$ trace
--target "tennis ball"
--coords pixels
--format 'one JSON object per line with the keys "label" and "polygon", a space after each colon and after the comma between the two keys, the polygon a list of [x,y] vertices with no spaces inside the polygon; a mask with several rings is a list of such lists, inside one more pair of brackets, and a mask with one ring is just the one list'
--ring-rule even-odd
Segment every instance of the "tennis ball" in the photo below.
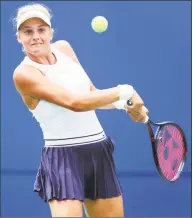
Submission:
{"label": "tennis ball", "polygon": [[108,22],[106,18],[102,16],[97,16],[93,18],[91,24],[93,30],[98,33],[101,33],[107,30],[108,24]]}

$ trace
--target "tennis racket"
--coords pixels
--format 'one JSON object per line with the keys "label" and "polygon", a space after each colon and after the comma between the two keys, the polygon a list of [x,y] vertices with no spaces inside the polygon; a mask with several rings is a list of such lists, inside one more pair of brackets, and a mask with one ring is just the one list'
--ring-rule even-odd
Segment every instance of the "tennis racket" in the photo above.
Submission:
{"label": "tennis racket", "polygon": [[[151,142],[154,161],[156,166],[157,170],[162,177],[168,181],[173,182],[177,180],[179,178],[184,166],[187,153],[187,145],[184,133],[180,126],[173,122],[167,121],[159,123],[154,122],[147,116],[145,121]],[[153,131],[153,126],[157,128],[156,133],[155,131],[155,135]],[[127,103],[130,107],[132,105],[129,100]]]}

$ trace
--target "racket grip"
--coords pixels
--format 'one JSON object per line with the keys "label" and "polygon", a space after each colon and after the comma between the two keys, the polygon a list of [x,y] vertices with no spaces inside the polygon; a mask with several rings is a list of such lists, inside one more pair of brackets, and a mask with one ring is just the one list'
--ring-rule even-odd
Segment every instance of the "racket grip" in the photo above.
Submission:
{"label": "racket grip", "polygon": [[[146,123],[144,124],[148,123],[149,119],[149,117],[150,116],[146,115],[145,120],[143,123]],[[132,104],[128,99],[127,104],[128,106],[132,106]]]}

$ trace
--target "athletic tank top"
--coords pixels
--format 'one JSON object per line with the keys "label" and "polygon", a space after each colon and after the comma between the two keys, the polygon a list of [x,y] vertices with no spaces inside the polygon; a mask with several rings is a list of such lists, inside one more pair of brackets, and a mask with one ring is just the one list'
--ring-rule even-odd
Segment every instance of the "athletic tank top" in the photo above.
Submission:
{"label": "athletic tank top", "polygon": [[[57,146],[55,145],[63,146],[74,146],[82,144],[86,144],[95,142],[103,140],[106,137],[102,127],[96,115],[95,111],[77,112],[68,109],[48,102],[41,99],[35,109],[30,110],[34,117],[37,121],[42,129],[43,135],[45,142],[45,146]],[[40,71],[51,81],[62,86],[70,91],[75,94],[87,94],[90,90],[90,81],[87,75],[81,66],[74,61],[69,57],[65,55],[58,50],[52,47],[52,51],[56,58],[56,63],[52,65],[45,65],[32,61],[29,57],[25,57],[21,64],[24,64],[33,66]]]}

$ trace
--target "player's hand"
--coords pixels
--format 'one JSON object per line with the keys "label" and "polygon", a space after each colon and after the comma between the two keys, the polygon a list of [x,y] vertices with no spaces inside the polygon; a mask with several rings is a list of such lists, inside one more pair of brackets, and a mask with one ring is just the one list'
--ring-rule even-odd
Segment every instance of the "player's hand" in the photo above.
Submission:
{"label": "player's hand", "polygon": [[134,92],[132,96],[129,101],[131,101],[129,102],[133,105],[129,106],[127,104],[127,111],[128,113],[133,111],[137,111],[137,113],[140,109],[141,111],[141,109],[144,104],[143,100],[142,99],[136,91],[134,89]]}
{"label": "player's hand", "polygon": [[128,110],[126,105],[126,113],[129,114],[129,115],[132,120],[132,121],[137,122],[145,122],[146,118],[147,114],[148,116],[149,110],[144,106],[143,106],[136,111],[132,110],[131,112],[129,108]]}

